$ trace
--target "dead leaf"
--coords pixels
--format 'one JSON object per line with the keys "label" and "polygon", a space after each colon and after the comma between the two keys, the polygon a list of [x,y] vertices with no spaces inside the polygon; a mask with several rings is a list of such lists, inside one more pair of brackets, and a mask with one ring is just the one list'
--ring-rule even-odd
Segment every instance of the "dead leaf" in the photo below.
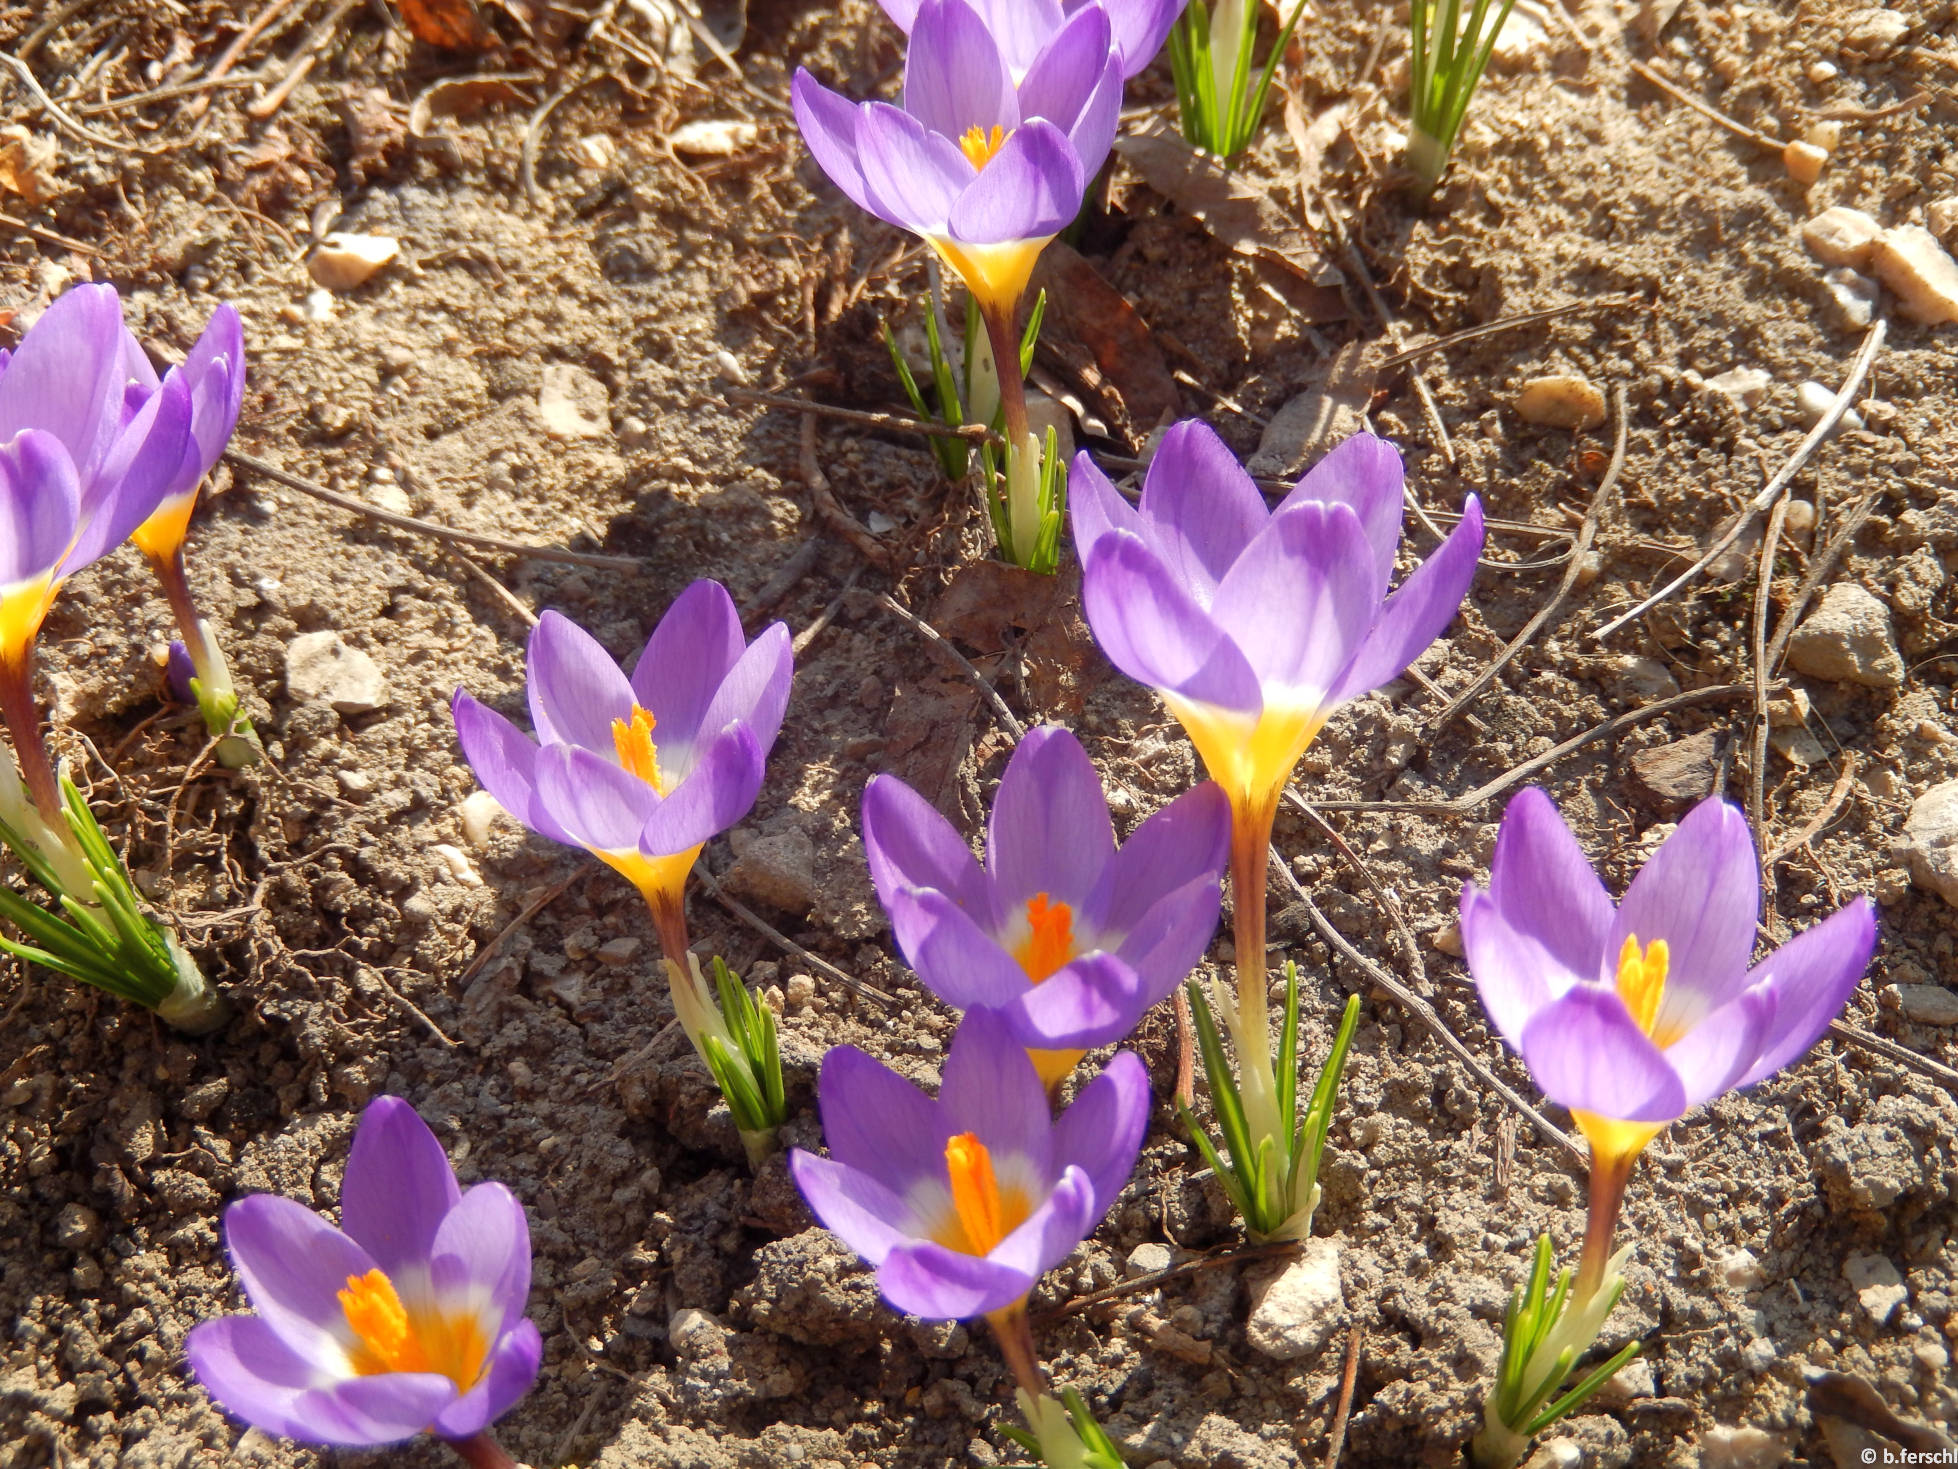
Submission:
{"label": "dead leaf", "polygon": [[1342,100],[1326,108],[1308,123],[1296,94],[1287,92],[1283,113],[1285,128],[1298,156],[1299,164],[1298,188],[1302,196],[1309,198],[1318,191],[1326,155],[1338,137],[1352,109],[1351,101]]}
{"label": "dead leaf", "polygon": [[1140,314],[1086,259],[1058,239],[1043,251],[1033,279],[1034,286],[1048,293],[1042,346],[1055,346],[1048,332],[1073,338],[1088,350],[1096,370],[1092,377],[1081,375],[1076,387],[1101,401],[1102,416],[1125,427],[1133,447],[1167,416],[1174,418],[1182,407],[1177,387],[1160,348]]}
{"label": "dead leaf", "polygon": [[12,125],[0,129],[0,188],[18,196],[30,207],[37,207],[65,191],[65,186],[55,177],[60,155],[58,145],[52,138],[34,134],[23,126]]}
{"label": "dead leaf", "polygon": [[467,116],[489,107],[506,103],[529,104],[534,100],[515,83],[537,79],[527,73],[509,77],[481,76],[440,81],[427,88],[416,98],[409,111],[408,132],[415,138],[427,138],[434,119]]}
{"label": "dead leaf", "polygon": [[1833,1417],[1887,1438],[1907,1449],[1927,1453],[1952,1450],[1958,1443],[1935,1427],[1902,1419],[1889,1405],[1874,1386],[1862,1379],[1846,1374],[1810,1368],[1805,1374],[1810,1411],[1819,1416]]}
{"label": "dead leaf", "polygon": [[389,157],[406,139],[407,129],[402,114],[384,89],[369,86],[340,99],[337,105],[349,134],[348,168],[359,183],[365,183],[372,176],[385,172],[389,166]]}
{"label": "dead leaf", "polygon": [[1037,574],[995,560],[969,562],[954,574],[932,610],[932,624],[947,638],[974,652],[979,666],[990,675],[1007,666],[1009,650],[1017,654],[1030,701],[1048,717],[1065,720],[1078,715],[1085,701],[1084,670],[1095,663],[1095,646],[1079,610],[1079,569],[1070,562],[1054,575]]}
{"label": "dead leaf", "polygon": [[1288,208],[1177,136],[1160,120],[1141,133],[1117,137],[1114,147],[1149,186],[1200,222],[1220,242],[1235,252],[1271,261],[1326,295],[1324,306],[1331,320],[1345,313],[1338,289],[1345,278]]}
{"label": "dead leaf", "polygon": [[448,49],[479,50],[494,44],[494,38],[483,23],[473,0],[397,0],[404,21],[415,38],[431,45]]}

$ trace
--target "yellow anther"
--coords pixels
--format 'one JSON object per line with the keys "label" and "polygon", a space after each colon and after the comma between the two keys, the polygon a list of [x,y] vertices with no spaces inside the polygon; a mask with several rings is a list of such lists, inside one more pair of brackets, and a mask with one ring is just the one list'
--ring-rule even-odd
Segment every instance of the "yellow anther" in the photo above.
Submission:
{"label": "yellow anther", "polygon": [[988,131],[976,125],[966,131],[960,142],[960,149],[976,170],[982,170],[1002,148],[1008,134],[1001,126],[995,125]]}
{"label": "yellow anther", "polygon": [[1026,914],[1029,925],[1029,936],[1014,952],[1014,956],[1022,966],[1031,981],[1037,984],[1051,976],[1074,957],[1071,907],[1066,903],[1050,903],[1048,893],[1042,891],[1026,902]]}
{"label": "yellow anther", "polygon": [[480,1377],[490,1344],[475,1313],[411,1312],[402,1301],[390,1278],[377,1267],[361,1276],[349,1276],[338,1297],[348,1325],[356,1340],[348,1356],[355,1372],[362,1376],[396,1372],[433,1373],[449,1377],[462,1392],[470,1389]]}
{"label": "yellow anther", "polygon": [[1627,935],[1619,955],[1616,976],[1616,989],[1636,1024],[1649,1036],[1654,1036],[1654,1027],[1663,1001],[1669,966],[1669,947],[1664,939],[1656,939],[1642,950],[1634,935]]}
{"label": "yellow anther", "polygon": [[615,747],[622,768],[664,794],[664,787],[652,735],[656,721],[649,711],[635,703],[630,722],[617,718],[611,723]]}

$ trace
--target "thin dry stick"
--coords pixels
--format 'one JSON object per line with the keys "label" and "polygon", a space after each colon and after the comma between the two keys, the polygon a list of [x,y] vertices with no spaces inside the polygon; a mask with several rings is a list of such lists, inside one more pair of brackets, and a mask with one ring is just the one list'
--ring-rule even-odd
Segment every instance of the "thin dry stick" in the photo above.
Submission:
{"label": "thin dry stick", "polygon": [[1343,836],[1293,787],[1287,786],[1282,794],[1286,803],[1310,818],[1326,838],[1331,841],[1347,864],[1367,885],[1382,909],[1390,918],[1405,945],[1407,962],[1416,980],[1425,987],[1427,983],[1425,966],[1420,957],[1418,941],[1407,923],[1399,902],[1393,898]]}
{"label": "thin dry stick", "polygon": [[1820,556],[1813,559],[1807,573],[1777,626],[1766,652],[1769,667],[1779,669],[1787,643],[1809,601],[1821,584],[1833,571],[1837,563],[1866,523],[1884,490],[1881,485],[1867,493],[1844,519],[1842,525]]}
{"label": "thin dry stick", "polygon": [[[1774,502],[1761,546],[1752,624],[1752,674],[1754,689],[1754,717],[1748,799],[1752,830],[1765,837],[1765,795],[1768,736],[1769,731],[1766,648],[1774,558],[1786,516],[1788,498],[1785,490]],[[1771,908],[1776,885],[1772,864],[1762,863],[1759,879],[1767,902]]]}
{"label": "thin dry stick", "polygon": [[34,239],[98,259],[108,258],[103,251],[55,232],[0,212],[0,226],[16,230]]}
{"label": "thin dry stick", "polygon": [[1429,342],[1401,350],[1366,364],[1376,372],[1384,371],[1441,351],[1485,337],[1551,321],[1567,316],[1643,304],[1639,297],[1615,295],[1514,315],[1454,333]]}
{"label": "thin dry stick", "polygon": [[1888,319],[1879,317],[1872,325],[1854,359],[1847,379],[1829,408],[1785,464],[1747,506],[1728,531],[1684,571],[1644,601],[1591,634],[1599,642],[1670,597],[1714,561],[1738,539],[1754,516],[1767,508],[1832,432],[1855,398],[1886,336]]}
{"label": "thin dry stick", "polygon": [[813,412],[806,411],[802,414],[799,447],[799,465],[816,510],[867,560],[881,569],[890,566],[890,552],[865,526],[846,510],[836,498],[830,483],[817,458],[816,420]]}
{"label": "thin dry stick", "polygon": [[450,545],[444,548],[450,556],[462,564],[467,571],[500,599],[510,611],[530,627],[535,628],[539,622],[538,616],[478,562],[456,546]]}
{"label": "thin dry stick", "polygon": [[1697,111],[1738,136],[1763,146],[1778,150],[1784,149],[1786,145],[1783,141],[1740,122],[1720,112],[1705,101],[1682,89],[1648,66],[1634,59],[1627,62],[1632,71],[1667,95]]}
{"label": "thin dry stick", "polygon": [[1953,1090],[1958,1092],[1958,1071],[1944,1065],[1883,1037],[1858,1029],[1838,1020],[1829,1025],[1828,1032],[1837,1038],[1871,1051],[1937,1080]]}
{"label": "thin dry stick", "polygon": [[705,891],[733,915],[807,965],[861,996],[887,1006],[897,1003],[895,997],[876,987],[857,979],[783,934],[723,890],[705,868],[697,866],[692,876]]}
{"label": "thin dry stick", "polygon": [[583,553],[550,546],[541,546],[480,533],[463,531],[412,517],[391,513],[307,480],[238,449],[226,449],[223,460],[346,511],[390,526],[437,539],[540,560],[637,573],[642,564],[635,558]]}
{"label": "thin dry stick", "polygon": [[730,386],[722,394],[729,404],[742,403],[800,412],[874,428],[903,432],[912,432],[934,437],[948,437],[1003,447],[1005,440],[982,425],[952,425],[896,414],[863,411],[830,406],[792,395],[770,393]]}
{"label": "thin dry stick", "polygon": [[880,595],[880,605],[901,619],[938,651],[955,662],[988,702],[1003,725],[1017,743],[1025,735],[1025,727],[1012,712],[991,682],[945,638],[933,627],[887,594]]}
{"label": "thin dry stick", "polygon": [[[1751,684],[1727,684],[1691,690],[1618,715],[1520,765],[1463,796],[1447,801],[1323,801],[1316,803],[1318,810],[1401,811],[1432,815],[1469,815],[1487,800],[1581,748],[1643,721],[1695,704],[1752,696]],[[1786,684],[1771,684],[1769,692],[1779,692]]]}
{"label": "thin dry stick", "polygon": [[131,94],[101,102],[73,106],[72,111],[77,117],[89,117],[135,109],[158,102],[199,95],[210,91],[246,88],[259,84],[264,78],[256,73],[243,76],[200,80],[159,88],[149,92]]}
{"label": "thin dry stick", "polygon": [[1815,815],[1797,832],[1777,844],[1763,859],[1764,865],[1771,867],[1809,844],[1836,815],[1849,794],[1859,767],[1859,757],[1855,751],[1845,751],[1843,759],[1843,766],[1829,795]]}
{"label": "thin dry stick", "polygon": [[538,202],[539,195],[535,172],[543,125],[558,107],[589,85],[608,78],[600,76],[587,76],[565,86],[545,100],[533,113],[528,123],[520,154],[520,175],[527,199],[534,203]]}
{"label": "thin dry stick", "polygon": [[1042,1326],[1080,1314],[1097,1305],[1155,1289],[1169,1282],[1216,1269],[1296,1256],[1302,1247],[1299,1241],[1282,1241],[1263,1245],[1247,1246],[1189,1260],[1075,1297],[1061,1305],[1035,1315],[1033,1321],[1036,1326]]}
{"label": "thin dry stick", "polygon": [[459,1043],[450,1037],[424,1012],[390,983],[380,969],[370,967],[369,972],[388,997],[421,1022],[435,1039],[446,1048],[454,1051]]}
{"label": "thin dry stick", "polygon": [[[264,31],[274,21],[290,8],[295,0],[273,0],[236,36],[203,80],[207,85],[221,81],[244,52]],[[198,98],[187,110],[187,115],[193,122],[201,117],[211,104],[212,99],[208,95]]]}
{"label": "thin dry stick", "polygon": [[1304,906],[1314,926],[1329,945],[1363,971],[1371,982],[1386,992],[1424,1023],[1436,1037],[1480,1078],[1483,1083],[1528,1119],[1544,1138],[1561,1146],[1578,1162],[1586,1161],[1586,1153],[1572,1138],[1548,1120],[1525,1099],[1493,1073],[1487,1064],[1450,1030],[1433,1007],[1386,970],[1359,952],[1317,907],[1296,878],[1273,851],[1271,866],[1281,873],[1298,902]]}
{"label": "thin dry stick", "polygon": [[1431,741],[1464,707],[1484,692],[1506,665],[1543,629],[1562,606],[1581,574],[1583,559],[1595,539],[1602,513],[1622,473],[1626,454],[1628,429],[1625,392],[1621,383],[1614,392],[1616,423],[1615,447],[1611,461],[1591,501],[1572,549],[1566,570],[1558,588],[1498,657],[1444,708],[1426,727],[1426,738]]}
{"label": "thin dry stick", "polygon": [[265,96],[244,106],[245,114],[257,121],[269,118],[281,108],[290,94],[310,73],[318,61],[321,53],[344,18],[361,0],[342,0],[341,4],[307,35],[294,55],[284,76]]}
{"label": "thin dry stick", "polygon": [[837,593],[808,626],[794,635],[791,645],[792,654],[799,660],[807,649],[833,621],[864,572],[864,564],[858,563],[850,571]]}
{"label": "thin dry stick", "polygon": [[457,987],[464,986],[480,972],[509,936],[526,924],[545,908],[565,893],[574,882],[591,874],[596,869],[582,866],[531,902],[484,946],[477,953],[456,981]]}
{"label": "thin dry stick", "polygon": [[43,88],[30,69],[14,56],[0,51],[0,63],[11,69],[38,101],[59,128],[81,140],[116,151],[147,157],[159,156],[170,150],[145,148],[127,143],[93,131],[66,113]]}
{"label": "thin dry stick", "polygon": [[1355,1393],[1363,1336],[1363,1323],[1356,1314],[1350,1328],[1339,1397],[1329,1435],[1328,1451],[1323,1469],[1337,1469],[1341,1458]]}

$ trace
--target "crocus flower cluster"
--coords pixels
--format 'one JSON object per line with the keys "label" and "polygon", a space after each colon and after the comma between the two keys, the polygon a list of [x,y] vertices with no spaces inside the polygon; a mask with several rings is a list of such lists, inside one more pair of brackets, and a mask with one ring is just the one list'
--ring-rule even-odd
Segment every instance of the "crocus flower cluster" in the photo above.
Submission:
{"label": "crocus flower cluster", "polygon": [[463,1446],[475,1442],[532,1387],[541,1362],[542,1337],[524,1314],[531,1280],[531,1252],[525,1211],[505,1186],[488,1181],[462,1191],[439,1142],[411,1106],[396,1097],[380,1097],[363,1111],[345,1169],[340,1227],[293,1201],[267,1193],[248,1196],[226,1209],[225,1241],[253,1312],[207,1321],[193,1328],[185,1346],[193,1372],[220,1406],[267,1433],[318,1444],[373,1446],[403,1442],[427,1431]]}

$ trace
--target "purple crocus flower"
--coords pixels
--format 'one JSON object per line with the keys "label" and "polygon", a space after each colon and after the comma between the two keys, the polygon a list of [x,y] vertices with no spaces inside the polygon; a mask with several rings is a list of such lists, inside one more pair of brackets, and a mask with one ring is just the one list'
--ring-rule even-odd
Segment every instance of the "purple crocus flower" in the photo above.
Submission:
{"label": "purple crocus flower", "polygon": [[[181,365],[171,368],[166,376],[181,376],[191,399],[190,433],[162,504],[131,536],[140,551],[155,562],[174,556],[182,546],[200,485],[222,455],[236,425],[242,403],[245,378],[244,342],[241,319],[234,306],[226,303],[218,305],[204,331]],[[162,383],[139,342],[124,329],[130,379],[141,388],[154,392]]]}
{"label": "purple crocus flower", "polygon": [[1005,26],[996,34],[985,15],[964,0],[922,0],[911,24],[902,108],[881,102],[852,103],[799,68],[792,89],[796,117],[812,154],[834,183],[863,209],[928,241],[965,282],[984,311],[1011,319],[1042,246],[1078,214],[1086,186],[1104,161],[1115,137],[1123,79],[1123,55],[1113,48],[1110,14],[1097,4],[1080,6],[1030,45],[1032,27]]}
{"label": "purple crocus flower", "polygon": [[530,1242],[523,1208],[506,1187],[489,1181],[462,1191],[438,1141],[406,1101],[385,1096],[370,1103],[358,1123],[343,1182],[341,1229],[294,1201],[268,1194],[253,1194],[231,1205],[223,1218],[227,1245],[254,1313],[224,1317],[193,1327],[185,1347],[194,1374],[221,1406],[264,1432],[312,1443],[365,1446],[402,1442],[426,1430],[458,1442],[480,1434],[528,1391],[538,1372],[542,1345],[538,1329],[523,1316],[531,1279]]}
{"label": "purple crocus flower", "polygon": [[1041,1275],[1068,1257],[1111,1207],[1134,1167],[1150,1106],[1146,1070],[1133,1053],[1118,1053],[1057,1121],[1051,1117],[1045,1087],[1003,1017],[980,1008],[967,1013],[953,1038],[935,1101],[855,1047],[836,1047],[826,1055],[819,1082],[819,1101],[829,1158],[795,1150],[788,1166],[816,1216],[875,1268],[883,1298],[900,1311],[930,1319],[994,1318],[1017,1311]]}
{"label": "purple crocus flower", "polygon": [[1750,967],[1760,902],[1759,871],[1747,820],[1737,808],[1715,797],[1699,804],[1658,848],[1615,907],[1548,795],[1532,787],[1512,798],[1501,823],[1486,893],[1469,884],[1461,899],[1461,932],[1467,961],[1494,1027],[1523,1058],[1544,1094],[1571,1109],[1600,1163],[1624,1165],[1665,1125],[1731,1089],[1753,1085],[1805,1055],[1841,1010],[1872,956],[1876,935],[1873,905],[1859,898]]}
{"label": "purple crocus flower", "polygon": [[1454,616],[1472,577],[1482,541],[1482,514],[1475,496],[1468,497],[1459,528],[1389,596],[1402,521],[1402,468],[1397,450],[1371,433],[1355,434],[1328,454],[1273,511],[1213,429],[1192,419],[1169,429],[1148,470],[1139,507],[1131,507],[1086,454],[1076,456],[1070,482],[1073,530],[1083,565],[1083,604],[1097,640],[1121,672],[1160,691],[1240,814],[1274,806],[1285,779],[1334,708],[1393,679],[1420,655]]}
{"label": "purple crocus flower", "polygon": [[[1024,77],[1053,36],[1080,10],[1099,7],[1108,13],[1114,50],[1121,56],[1123,77],[1128,80],[1146,69],[1159,52],[1188,0],[970,0],[990,31],[1015,82]],[[878,0],[884,10],[901,32],[911,35],[922,7],[921,0]]]}
{"label": "purple crocus flower", "polygon": [[118,295],[107,285],[80,285],[65,293],[32,325],[0,374],[0,669],[24,670],[35,638],[63,580],[124,541],[169,492],[190,436],[191,398],[186,381],[174,377],[155,387],[132,380]]}
{"label": "purple crocus flower", "polygon": [[528,698],[536,740],[459,689],[452,705],[459,743],[485,789],[524,825],[554,840],[585,847],[636,884],[652,908],[669,959],[684,962],[684,882],[704,842],[746,816],[760,789],[766,756],[781,725],[792,678],[790,636],[783,622],[772,623],[749,644],[728,591],[716,582],[701,579],[681,593],[655,628],[629,680],[600,644],[565,616],[546,611],[530,637],[527,656]]}
{"label": "purple crocus flower", "polygon": [[1202,783],[1147,819],[1118,851],[1101,781],[1079,741],[1065,729],[1048,725],[1026,734],[1007,765],[993,804],[984,867],[951,824],[914,791],[892,775],[877,776],[864,791],[863,835],[870,871],[903,953],[927,986],[952,1006],[997,1008],[1048,1084],[1057,1085],[1086,1050],[1127,1036],[1148,1008],[1168,996],[1201,956],[1216,927],[1230,824],[1228,803],[1215,783]]}

